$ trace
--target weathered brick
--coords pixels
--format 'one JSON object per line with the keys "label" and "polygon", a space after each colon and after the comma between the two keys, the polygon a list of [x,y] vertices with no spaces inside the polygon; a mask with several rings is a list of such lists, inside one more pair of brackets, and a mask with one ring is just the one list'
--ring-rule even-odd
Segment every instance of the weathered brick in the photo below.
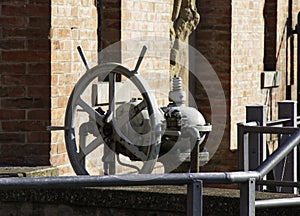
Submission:
{"label": "weathered brick", "polygon": [[27,90],[27,96],[30,97],[39,97],[44,96],[46,97],[50,95],[50,87],[48,86],[44,86],[46,87],[28,87]]}
{"label": "weathered brick", "polygon": [[49,5],[51,2],[51,0],[29,0],[29,4],[45,4]]}
{"label": "weathered brick", "polygon": [[49,98],[41,97],[33,97],[29,98],[23,97],[25,98],[17,98],[15,99],[5,98],[1,100],[1,104],[2,108],[13,109],[18,109],[37,108],[45,108],[49,106]]}
{"label": "weathered brick", "polygon": [[[0,97],[24,97],[26,95],[26,91],[25,87],[21,86],[9,86],[3,87],[5,86],[0,86]],[[0,82],[1,84],[1,80]]]}
{"label": "weathered brick", "polygon": [[2,60],[8,62],[45,62],[49,61],[50,57],[50,55],[49,51],[8,51],[3,51],[2,54]]}
{"label": "weathered brick", "polygon": [[50,5],[40,5],[29,4],[25,5],[3,5],[2,8],[2,15],[7,16],[31,16],[40,17],[44,16],[49,17],[50,11]]}
{"label": "weathered brick", "polygon": [[28,26],[35,28],[43,28],[47,27],[50,28],[51,22],[50,17],[29,17],[28,20],[29,20],[28,22]]}
{"label": "weathered brick", "polygon": [[26,70],[26,64],[24,63],[0,63],[0,68],[1,74],[25,74]]}
{"label": "weathered brick", "polygon": [[57,145],[57,153],[60,154],[66,152],[66,144],[65,143],[61,143]]}
{"label": "weathered brick", "polygon": [[50,165],[50,160],[49,160],[50,158],[49,153],[48,155],[46,151],[43,155],[39,154],[40,155],[34,154],[33,153],[30,157],[30,155],[26,155],[24,158],[24,164],[28,166],[50,166],[51,164]]}
{"label": "weathered brick", "polygon": [[[50,144],[50,139],[51,135],[49,131],[39,131],[37,132],[29,132],[27,136],[27,142],[30,143],[46,143],[46,145],[50,145],[49,142]],[[48,148],[47,147],[47,151],[43,152],[46,153],[48,152]]]}
{"label": "weathered brick", "polygon": [[50,79],[48,75],[3,75],[0,83],[1,83],[4,85],[21,85],[32,86],[36,85],[37,86],[49,85],[50,83]]}
{"label": "weathered brick", "polygon": [[50,120],[50,115],[49,111],[51,110],[46,109],[44,110],[29,110],[27,113],[27,119],[30,120]]}
{"label": "weathered brick", "polygon": [[3,120],[19,120],[17,119],[21,120],[25,119],[25,110],[4,110],[0,109],[0,119]]}
{"label": "weathered brick", "polygon": [[[26,139],[25,141],[25,133],[19,132],[17,132],[9,133],[5,131],[6,132],[1,131],[0,134],[0,144],[7,143],[25,143]],[[1,150],[1,146],[0,148]]]}
{"label": "weathered brick", "polygon": [[23,151],[24,149],[25,156],[30,155],[30,154],[38,156],[47,155],[48,152],[50,152],[50,145],[48,144],[41,144],[35,143],[33,144],[28,144],[24,146]]}
{"label": "weathered brick", "polygon": [[50,47],[50,41],[46,39],[41,40],[35,39],[33,40],[28,40],[28,50],[34,50],[45,51],[49,51]]}
{"label": "weathered brick", "polygon": [[12,17],[0,17],[0,26],[5,27],[24,27],[26,25],[26,21],[24,17],[20,16],[14,16]]}
{"label": "weathered brick", "polygon": [[51,72],[50,63],[48,62],[44,63],[27,63],[28,67],[28,73],[31,74],[48,74],[50,77],[50,70]]}
{"label": "weathered brick", "polygon": [[44,28],[3,28],[3,34],[2,32],[3,38],[11,39],[16,38],[21,38],[36,39],[41,38],[39,39],[44,39],[48,38],[49,34],[49,28],[44,26]]}
{"label": "weathered brick", "polygon": [[23,49],[25,48],[25,40],[15,40],[7,39],[5,40],[0,40],[0,49],[4,50],[8,50]]}
{"label": "weathered brick", "polygon": [[2,121],[2,128],[3,130],[8,132],[23,131],[45,131],[46,125],[47,127],[47,122],[39,121],[20,121],[17,120],[13,121]]}
{"label": "weathered brick", "polygon": [[23,156],[16,156],[12,154],[13,155],[7,155],[9,156],[3,155],[0,159],[0,164],[3,166],[26,166],[25,161]]}

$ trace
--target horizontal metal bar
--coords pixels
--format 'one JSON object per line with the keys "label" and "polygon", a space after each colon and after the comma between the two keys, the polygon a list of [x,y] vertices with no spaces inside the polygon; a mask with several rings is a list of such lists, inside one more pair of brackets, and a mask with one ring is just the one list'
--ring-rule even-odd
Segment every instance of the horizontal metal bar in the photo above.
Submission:
{"label": "horizontal metal bar", "polygon": [[154,185],[183,185],[194,181],[201,180],[205,183],[216,184],[224,184],[239,183],[247,181],[251,178],[255,178],[257,179],[261,176],[256,172],[252,171],[250,172],[225,172],[203,173],[180,173],[158,174],[147,174],[125,175],[90,176],[70,176],[48,177],[22,177],[0,178],[0,189],[17,188],[67,188],[111,186],[131,186]]}
{"label": "horizontal metal bar", "polygon": [[289,206],[300,206],[300,197],[292,197],[288,198],[273,199],[263,200],[256,200],[255,203],[255,208],[264,208],[273,207],[277,207],[282,206],[280,207]]}
{"label": "horizontal metal bar", "polygon": [[247,132],[256,133],[280,134],[293,134],[299,128],[291,127],[277,127],[259,126],[249,126],[245,125],[244,128],[244,132],[247,133]]}
{"label": "horizontal metal bar", "polygon": [[60,130],[64,130],[67,129],[63,126],[47,126],[47,128],[45,128],[49,131]]}
{"label": "horizontal metal bar", "polygon": [[281,119],[270,121],[269,120],[266,124],[266,126],[273,126],[280,125],[286,123],[287,123],[292,120],[289,118],[284,118],[286,119]]}

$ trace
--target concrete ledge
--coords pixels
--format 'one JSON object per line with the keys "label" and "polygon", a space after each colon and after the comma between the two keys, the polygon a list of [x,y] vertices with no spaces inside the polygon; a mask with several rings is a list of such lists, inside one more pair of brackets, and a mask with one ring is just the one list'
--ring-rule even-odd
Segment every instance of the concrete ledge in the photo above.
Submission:
{"label": "concrete ledge", "polygon": [[0,167],[0,177],[39,177],[54,176],[58,176],[58,170],[56,167],[46,166],[38,166],[36,167]]}
{"label": "concrete ledge", "polygon": [[[118,216],[131,215],[142,216],[159,215],[186,215],[186,186],[150,186],[146,187],[138,187],[98,188],[59,189],[32,189],[10,190],[0,190],[0,215],[57,215],[61,214],[66,215],[114,215]],[[210,216],[239,215],[239,190],[226,189],[204,188],[203,207],[203,215]],[[293,215],[300,215],[300,207],[287,208],[262,209],[258,209],[255,215],[272,215],[276,216]],[[284,194],[262,193],[257,193],[257,199],[292,197],[294,195]]]}

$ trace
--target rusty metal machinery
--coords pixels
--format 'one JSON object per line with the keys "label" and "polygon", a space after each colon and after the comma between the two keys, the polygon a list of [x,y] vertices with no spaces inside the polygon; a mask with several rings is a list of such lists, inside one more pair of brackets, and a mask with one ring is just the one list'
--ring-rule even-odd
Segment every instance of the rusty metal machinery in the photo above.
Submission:
{"label": "rusty metal machinery", "polygon": [[[208,159],[208,154],[205,150],[204,138],[211,129],[211,125],[206,123],[201,113],[194,108],[185,106],[185,93],[182,89],[180,77],[173,77],[172,89],[169,93],[169,103],[164,107],[158,107],[147,83],[138,72],[139,67],[147,49],[144,46],[134,70],[128,68],[120,64],[114,63],[100,64],[90,69],[82,51],[79,49],[82,58],[87,68],[87,72],[82,76],[76,84],[69,99],[66,110],[64,130],[66,147],[71,164],[77,175],[108,174],[122,173],[125,169],[140,173],[151,173],[158,163],[162,164],[165,172],[171,172],[178,169],[178,167],[184,167],[179,172],[198,171],[199,165],[199,158],[205,163]],[[118,87],[125,83],[130,83],[124,87]],[[117,79],[125,81],[117,83]]]}

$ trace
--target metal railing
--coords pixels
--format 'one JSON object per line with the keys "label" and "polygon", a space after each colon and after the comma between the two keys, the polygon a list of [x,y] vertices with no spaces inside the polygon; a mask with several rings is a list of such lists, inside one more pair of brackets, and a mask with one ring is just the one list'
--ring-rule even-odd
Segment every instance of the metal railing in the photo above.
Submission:
{"label": "metal railing", "polygon": [[[273,146],[275,149],[277,145],[281,145],[287,138],[297,130],[297,128],[299,117],[297,117],[297,102],[293,101],[280,101],[278,104],[278,120],[267,121],[266,106],[262,105],[254,105],[246,107],[246,123],[238,123],[238,138],[239,160],[239,169],[245,171],[256,169],[273,151],[267,148]],[[294,183],[298,181],[298,166],[297,159],[298,155],[297,148],[288,155],[280,162],[278,166],[273,169],[263,180],[256,182],[257,186],[256,189],[262,191],[267,190],[277,192],[298,193],[298,186]],[[266,134],[270,134],[267,138]]]}
{"label": "metal railing", "polygon": [[154,174],[125,175],[119,176],[115,175],[107,176],[72,176],[68,177],[64,176],[58,177],[24,177],[0,178],[0,189],[23,188],[66,188],[116,186],[130,186],[153,185],[187,185],[187,216],[202,216],[202,183],[217,184],[227,184],[240,183],[240,215],[245,216],[255,216],[255,208],[270,206],[270,202],[277,206],[281,204],[288,205],[300,204],[300,199],[288,199],[283,202],[274,200],[263,200],[255,201],[255,182],[263,179],[265,175],[269,172],[288,154],[300,143],[300,130],[298,130],[290,137],[269,157],[254,171],[224,172],[192,173],[186,173]]}

